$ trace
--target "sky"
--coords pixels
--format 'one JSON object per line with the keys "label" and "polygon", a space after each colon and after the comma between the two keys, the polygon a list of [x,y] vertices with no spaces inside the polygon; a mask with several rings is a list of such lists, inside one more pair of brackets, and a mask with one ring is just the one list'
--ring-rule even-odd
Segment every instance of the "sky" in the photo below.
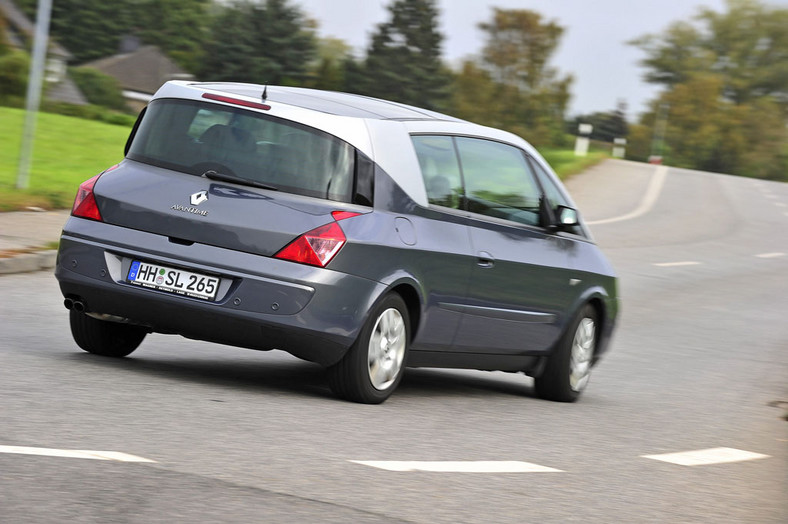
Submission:
{"label": "sky", "polygon": [[[725,0],[438,0],[441,31],[445,38],[443,44],[444,59],[455,68],[463,58],[479,54],[484,43],[484,34],[477,28],[478,23],[491,20],[493,7],[534,10],[565,28],[561,43],[551,62],[562,73],[570,73],[575,77],[568,115],[614,110],[620,99],[628,105],[627,118],[633,122],[646,108],[647,102],[655,97],[659,88],[641,81],[645,70],[637,64],[645,56],[641,50],[625,43],[644,34],[659,34],[674,21],[689,20],[704,6],[720,12],[725,11]],[[388,6],[392,0],[295,0],[309,17],[317,20],[319,36],[340,38],[353,47],[357,56],[363,56],[377,24],[388,21]],[[788,6],[788,0],[770,0],[769,5]]]}

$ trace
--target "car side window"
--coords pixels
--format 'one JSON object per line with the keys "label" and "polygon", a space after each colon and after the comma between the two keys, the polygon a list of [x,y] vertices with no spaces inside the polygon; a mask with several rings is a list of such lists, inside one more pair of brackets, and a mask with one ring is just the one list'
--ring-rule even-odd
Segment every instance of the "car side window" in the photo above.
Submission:
{"label": "car side window", "polygon": [[463,191],[462,178],[452,137],[447,136],[417,135],[412,137],[416,154],[420,165],[429,203],[458,210],[461,206]]}
{"label": "car side window", "polygon": [[465,187],[469,211],[480,214],[535,226],[540,224],[540,202],[541,194],[533,173],[522,151],[512,146],[488,140],[462,137],[456,137],[456,141]]}

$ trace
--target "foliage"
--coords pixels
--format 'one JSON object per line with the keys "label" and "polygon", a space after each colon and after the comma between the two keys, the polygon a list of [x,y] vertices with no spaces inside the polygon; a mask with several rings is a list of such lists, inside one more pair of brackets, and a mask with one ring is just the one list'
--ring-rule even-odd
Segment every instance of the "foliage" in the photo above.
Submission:
{"label": "foliage", "polygon": [[30,61],[28,56],[24,51],[14,50],[0,56],[0,103],[11,97],[22,97],[26,93]]}
{"label": "foliage", "polygon": [[[115,54],[118,50],[121,37],[130,32],[134,22],[132,8],[133,0],[117,0],[110,2],[103,0],[57,0],[52,3],[50,30],[51,36],[73,55],[73,62],[78,64]],[[14,0],[32,21],[36,17],[37,0]]]}
{"label": "foliage", "polygon": [[447,86],[450,76],[441,61],[441,44],[444,36],[438,31],[438,12],[435,0],[395,0],[388,7],[390,17],[389,21],[379,24],[373,35],[362,69],[363,75],[355,78],[355,83],[347,87],[352,91],[435,110],[442,109],[448,97]]}
{"label": "foliage", "polygon": [[103,73],[96,69],[88,67],[70,68],[70,76],[77,86],[87,99],[89,103],[123,111],[127,110],[126,103],[120,86],[117,80],[113,77]]}
{"label": "foliage", "polygon": [[7,28],[6,30],[7,23],[5,19],[0,15],[0,56],[10,53],[10,46],[7,40]]}
{"label": "foliage", "polygon": [[222,8],[212,21],[210,33],[216,35],[229,35],[206,41],[204,49],[204,58],[201,76],[204,80],[223,81],[234,81],[289,85],[302,83],[306,75],[308,65],[315,54],[316,46],[313,27],[308,22],[299,8],[285,0],[268,0],[258,3],[240,1]]}
{"label": "foliage", "polygon": [[623,101],[619,101],[615,110],[607,112],[596,112],[586,115],[580,115],[567,122],[567,132],[577,136],[579,124],[584,123],[590,124],[594,127],[589,139],[611,143],[617,138],[626,138],[629,132],[629,127],[626,118],[626,105]]}
{"label": "foliage", "polygon": [[[129,6],[134,22],[132,28],[144,43],[157,46],[164,51],[177,63],[189,72],[194,73],[199,72],[203,58],[203,43],[210,38],[209,30],[211,0],[133,0]],[[233,36],[227,33],[217,33],[221,35]]]}
{"label": "foliage", "polygon": [[561,143],[564,139],[563,122],[572,81],[571,75],[562,75],[548,63],[563,34],[563,28],[552,21],[544,21],[539,13],[528,10],[507,10],[495,8],[491,21],[480,24],[480,29],[488,35],[479,61],[465,61],[454,83],[453,108],[457,116],[489,125],[506,129],[522,136],[537,145]]}
{"label": "foliage", "polygon": [[[675,23],[662,35],[649,35],[634,41],[647,55],[642,64],[648,68],[647,80],[665,86],[665,90],[649,112],[642,117],[641,124],[653,129],[656,119],[656,108],[662,104],[668,106],[665,160],[673,165],[764,178],[788,180],[788,166],[785,153],[788,142],[788,40],[788,9],[767,6],[755,0],[727,0],[727,12],[721,13],[703,8],[696,17],[699,27],[686,22]],[[646,134],[639,128],[636,147],[629,154],[642,154]]]}
{"label": "foliage", "polygon": [[[73,63],[80,64],[118,53],[123,36],[138,35],[145,43],[159,46],[184,68],[193,73],[199,66],[202,52],[202,43],[206,38],[211,0],[114,0],[110,2],[103,0],[58,0],[53,2],[50,27],[51,36],[73,55]],[[25,13],[34,21],[37,7],[37,0],[16,0]]]}
{"label": "foliage", "polygon": [[333,38],[321,38],[316,41],[317,56],[308,66],[307,77],[304,83],[305,87],[327,90],[340,91],[345,90],[346,80],[346,70],[345,65],[347,61],[352,61],[351,47],[341,39]]}

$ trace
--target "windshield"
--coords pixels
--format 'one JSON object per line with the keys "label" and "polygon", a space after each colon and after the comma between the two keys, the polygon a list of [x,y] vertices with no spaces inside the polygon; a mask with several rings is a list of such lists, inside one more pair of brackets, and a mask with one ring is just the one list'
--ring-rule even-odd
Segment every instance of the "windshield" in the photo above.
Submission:
{"label": "windshield", "polygon": [[199,176],[209,171],[249,181],[288,192],[339,201],[350,202],[352,194],[355,152],[353,147],[331,135],[312,128],[246,110],[195,101],[161,99],[152,102],[147,109],[127,155],[132,160]]}

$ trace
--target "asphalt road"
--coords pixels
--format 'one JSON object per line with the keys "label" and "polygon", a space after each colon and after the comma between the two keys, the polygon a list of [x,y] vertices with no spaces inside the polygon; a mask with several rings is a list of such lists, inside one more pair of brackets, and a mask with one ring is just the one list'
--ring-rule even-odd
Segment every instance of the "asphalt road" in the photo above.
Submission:
{"label": "asphalt road", "polygon": [[[620,273],[624,313],[609,356],[595,370],[585,395],[577,404],[557,404],[535,398],[531,380],[518,374],[410,369],[398,391],[382,406],[363,406],[333,399],[320,368],[277,352],[254,352],[160,335],[149,336],[133,356],[119,361],[87,355],[74,346],[54,277],[47,272],[0,277],[0,522],[337,522],[489,523],[556,522],[727,522],[780,523],[788,521],[788,321],[788,185],[623,162],[610,162],[570,181],[569,186],[599,242]],[[442,468],[466,467],[475,461],[516,461],[553,469],[535,472],[390,471],[351,461],[456,461]],[[124,462],[29,454],[3,446],[122,452],[156,462]],[[660,461],[647,456],[720,448],[710,460],[728,458],[736,461],[689,466]]]}

